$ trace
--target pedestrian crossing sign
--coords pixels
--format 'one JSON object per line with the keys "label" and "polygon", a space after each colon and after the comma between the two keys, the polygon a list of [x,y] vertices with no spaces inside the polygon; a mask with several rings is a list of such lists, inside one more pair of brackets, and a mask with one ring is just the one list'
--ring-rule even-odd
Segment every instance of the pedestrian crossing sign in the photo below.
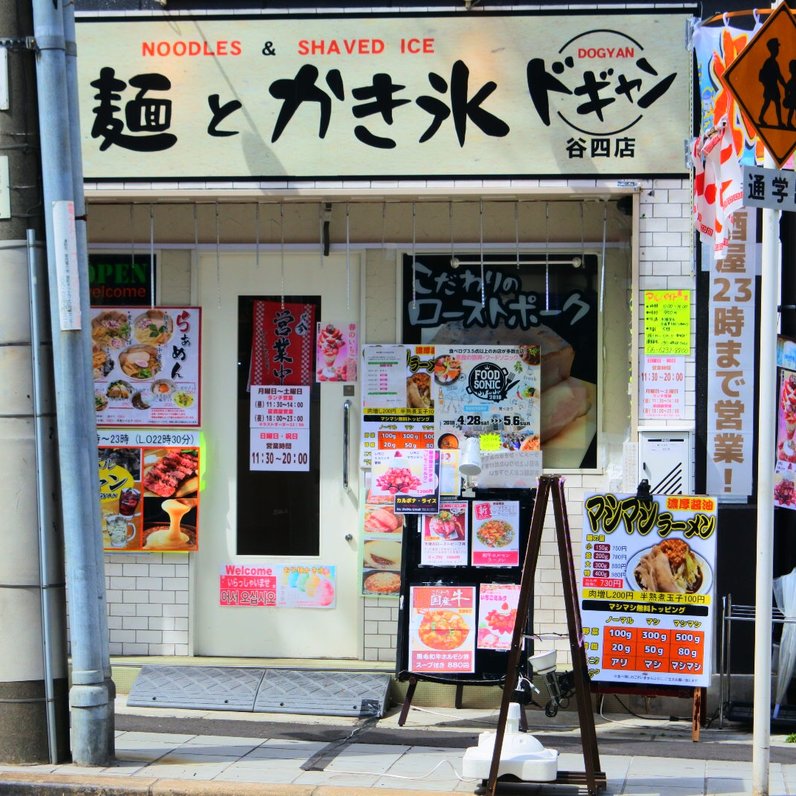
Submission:
{"label": "pedestrian crossing sign", "polygon": [[780,169],[796,148],[796,20],[785,2],[775,8],[766,21],[723,74],[722,80],[739,105],[747,122],[756,133]]}

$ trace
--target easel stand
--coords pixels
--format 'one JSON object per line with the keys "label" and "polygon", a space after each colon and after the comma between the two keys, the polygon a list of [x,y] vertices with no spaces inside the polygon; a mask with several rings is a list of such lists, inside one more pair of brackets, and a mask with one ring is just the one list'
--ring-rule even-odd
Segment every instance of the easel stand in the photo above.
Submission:
{"label": "easel stand", "polygon": [[[585,650],[577,596],[578,592],[563,487],[563,477],[558,475],[540,477],[531,520],[530,533],[522,572],[516,620],[510,649],[489,777],[484,788],[477,789],[475,793],[484,793],[488,796],[495,796],[499,784],[497,780],[509,706],[516,684],[521,651],[523,646],[526,626],[525,618],[529,615],[544,522],[549,495],[552,489],[555,523],[573,669],[574,683],[585,766],[585,772],[571,772],[559,771],[555,784],[586,785],[589,795],[593,796],[607,785],[606,774],[601,771],[587,669]],[[512,791],[517,787],[517,782],[511,782]]]}

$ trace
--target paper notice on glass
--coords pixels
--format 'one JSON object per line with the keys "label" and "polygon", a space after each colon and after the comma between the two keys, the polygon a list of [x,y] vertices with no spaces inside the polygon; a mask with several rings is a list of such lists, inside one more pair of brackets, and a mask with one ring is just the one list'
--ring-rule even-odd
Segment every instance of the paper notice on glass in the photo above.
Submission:
{"label": "paper notice on glass", "polygon": [[443,567],[467,565],[469,553],[468,540],[468,501],[441,501],[440,510],[437,514],[422,516],[421,565]]}
{"label": "paper notice on glass", "polygon": [[456,450],[440,450],[439,492],[441,496],[459,495],[461,491],[461,476],[459,472],[460,452],[457,448]]}
{"label": "paper notice on glass", "polygon": [[472,505],[473,511],[472,564],[476,567],[507,567],[519,565],[519,537],[520,505],[518,501],[474,501]]}
{"label": "paper notice on glass", "polygon": [[641,417],[648,419],[682,419],[685,415],[685,356],[640,356],[640,384],[639,407]]}
{"label": "paper notice on glass", "polygon": [[406,368],[407,348],[402,345],[368,345],[363,347],[362,400],[363,409],[371,408],[380,409],[395,409],[407,407],[406,390]]}
{"label": "paper notice on glass", "polygon": [[481,453],[481,473],[475,478],[478,488],[532,488],[536,486],[537,480],[542,473],[542,451],[516,451],[502,450]]}
{"label": "paper notice on glass", "polygon": [[250,445],[249,449],[250,471],[310,471],[310,437],[309,418],[310,386],[252,385],[250,392]]}

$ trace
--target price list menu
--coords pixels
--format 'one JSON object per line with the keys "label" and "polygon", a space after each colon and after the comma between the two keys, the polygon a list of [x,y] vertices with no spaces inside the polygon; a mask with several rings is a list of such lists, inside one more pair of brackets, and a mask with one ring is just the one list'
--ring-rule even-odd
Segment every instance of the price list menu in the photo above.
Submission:
{"label": "price list menu", "polygon": [[604,627],[603,631],[602,644],[602,670],[618,672],[636,670],[645,672],[701,674],[703,670],[704,658],[704,631],[626,627]]}
{"label": "price list menu", "polygon": [[714,633],[714,573],[716,550],[716,500],[706,496],[626,496],[610,494],[592,495],[585,500],[580,605],[589,678],[594,681],[698,687],[709,685]]}

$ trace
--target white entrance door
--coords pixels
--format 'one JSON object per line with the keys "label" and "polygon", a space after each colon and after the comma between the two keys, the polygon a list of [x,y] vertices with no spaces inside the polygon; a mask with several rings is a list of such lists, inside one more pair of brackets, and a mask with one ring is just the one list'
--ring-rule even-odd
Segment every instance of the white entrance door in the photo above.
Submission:
{"label": "white entrance door", "polygon": [[[249,404],[246,387],[251,346],[252,305],[256,300],[314,303],[317,322],[359,321],[359,264],[356,256],[332,255],[319,260],[318,253],[260,253],[259,265],[254,253],[209,253],[198,255],[197,298],[203,309],[202,418],[205,463],[204,488],[201,494],[199,551],[194,556],[193,652],[198,655],[317,658],[361,658],[361,600],[358,585],[357,511],[358,431],[359,399],[352,386],[331,382],[313,383],[310,437],[310,472],[252,472],[248,448]],[[229,607],[220,605],[220,575],[227,564],[263,567],[285,564],[334,566],[336,575],[336,604],[335,608]]]}

